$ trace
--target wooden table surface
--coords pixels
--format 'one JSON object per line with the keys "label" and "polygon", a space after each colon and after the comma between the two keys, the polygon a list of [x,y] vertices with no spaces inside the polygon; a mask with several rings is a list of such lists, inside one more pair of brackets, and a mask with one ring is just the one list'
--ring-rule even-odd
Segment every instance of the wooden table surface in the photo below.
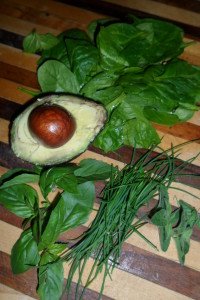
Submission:
{"label": "wooden table surface", "polygon": [[[66,29],[77,27],[83,29],[93,20],[108,15],[122,16],[128,12],[133,12],[140,17],[149,15],[160,18],[169,19],[182,25],[188,38],[196,40],[195,44],[185,49],[182,58],[200,67],[200,1],[194,1],[178,1],[152,1],[148,0],[134,1],[117,0],[99,1],[84,1],[16,0],[0,0],[0,35],[1,39],[0,50],[0,175],[11,168],[28,165],[15,157],[10,149],[9,142],[9,131],[10,121],[22,105],[29,100],[30,96],[17,89],[24,86],[35,90],[39,88],[36,76],[36,63],[39,56],[23,53],[22,48],[22,39],[34,28],[40,33],[52,32],[56,34]],[[121,266],[113,272],[112,281],[108,279],[105,287],[103,299],[135,300],[140,299],[145,300],[149,299],[173,300],[200,299],[200,230],[195,228],[191,241],[191,249],[186,258],[185,266],[181,266],[178,262],[175,246],[172,242],[169,249],[165,254],[161,250],[157,252],[136,236],[132,236],[124,246]],[[13,276],[10,266],[10,257],[11,249],[21,232],[21,226],[22,220],[0,206],[0,299],[25,299],[38,298],[35,291],[37,283],[35,271],[29,271],[21,275]],[[182,142],[200,138],[200,112],[197,112],[191,120],[184,124],[177,125],[172,127],[155,126],[159,133],[163,138],[161,145],[164,149]],[[131,151],[127,148],[122,149],[116,154],[111,153],[106,156],[96,152],[92,147],[78,158],[92,157],[121,165],[129,160]],[[183,188],[192,193],[200,196],[200,181],[188,178],[183,182],[175,183],[178,187]],[[197,141],[184,147],[180,158],[185,160],[200,152],[200,142]],[[158,234],[155,227],[149,223],[142,232],[153,242],[159,246]],[[96,299],[98,294],[98,279],[87,292],[85,300]],[[188,170],[200,175],[200,156],[193,164],[188,166]],[[184,200],[200,210],[200,202],[191,195],[187,195]],[[176,205],[175,193],[179,199],[183,199],[183,192],[171,192],[170,193],[172,203]]]}

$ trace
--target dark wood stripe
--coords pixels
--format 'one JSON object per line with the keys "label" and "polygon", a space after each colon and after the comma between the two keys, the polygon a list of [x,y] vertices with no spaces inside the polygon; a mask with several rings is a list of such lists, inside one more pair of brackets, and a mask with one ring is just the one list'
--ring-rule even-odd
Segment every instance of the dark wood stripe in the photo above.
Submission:
{"label": "dark wood stripe", "polygon": [[32,88],[39,89],[39,85],[37,81],[37,75],[36,73],[22,68],[5,63],[4,62],[0,62],[0,77],[6,79],[19,83],[19,87],[20,85],[20,84],[31,87]]}
{"label": "dark wood stripe", "polygon": [[199,0],[189,0],[191,1],[185,0],[159,0],[155,2],[159,2],[165,4],[169,6],[176,7],[190,11],[192,11],[198,13],[200,12],[200,5]]}
{"label": "dark wood stripe", "polygon": [[144,12],[134,9],[107,2],[103,1],[83,0],[57,0],[55,1],[71,5],[92,11],[97,13],[104,14],[108,15],[112,17],[124,19],[124,17],[128,15],[128,14],[132,14],[138,17],[143,18],[150,17],[172,22],[173,23],[182,28],[187,36],[193,38],[200,40],[199,29],[200,28],[187,24],[183,22],[178,22],[174,20],[169,20],[165,18],[159,17],[158,15],[152,14],[148,14]]}
{"label": "dark wood stripe", "polygon": [[170,134],[177,137],[182,138],[189,141],[195,140],[197,141],[195,142],[200,144],[200,126],[188,122],[186,123],[178,124],[171,127],[165,126],[164,125],[154,124],[154,127],[158,130],[165,134]]}
{"label": "dark wood stripe", "polygon": [[[15,156],[9,145],[0,141],[0,165],[7,168],[24,167],[31,168],[35,167],[31,164],[20,159]],[[198,188],[200,187],[200,167],[196,165],[190,164],[187,165],[182,173],[187,174],[187,176],[177,176],[177,182],[183,183],[185,184],[193,187]],[[106,154],[108,157],[121,161],[125,163],[129,163],[131,160],[133,150],[132,149],[127,147],[124,147],[113,153]],[[138,159],[142,154],[146,152],[146,150],[142,149],[137,149],[136,152],[136,159]],[[92,146],[90,146],[89,149],[97,153],[103,154],[99,149],[95,148]],[[176,161],[177,165],[181,164],[182,162],[183,161],[177,159]],[[158,154],[154,152],[153,151],[151,157],[152,157]]]}
{"label": "dark wood stripe", "polygon": [[19,167],[31,169],[35,167],[31,164],[20,159],[15,156],[10,146],[10,145],[7,144],[0,141],[0,165],[6,168],[15,168]]}
{"label": "dark wood stripe", "polygon": [[179,264],[170,260],[157,255],[146,251],[135,246],[129,244],[125,244],[121,255],[119,268],[130,273],[138,276],[160,285],[181,294],[189,297],[193,299],[200,299],[200,279],[199,272],[195,270],[188,267],[182,266]]}
{"label": "dark wood stripe", "polygon": [[[37,283],[37,276],[36,269],[31,269],[27,271],[24,273],[16,275],[13,274],[10,265],[10,256],[4,252],[0,251],[0,281],[1,283],[19,291],[34,298],[38,299],[38,297],[36,293]],[[94,300],[98,299],[98,293],[89,289],[87,289],[85,295],[85,300]],[[74,298],[76,285],[74,282],[72,285],[72,290],[71,294],[73,300]],[[101,300],[112,300],[112,298],[103,295]],[[67,300],[66,295],[61,299],[63,300]],[[50,300],[54,300],[52,299],[47,299]]]}
{"label": "dark wood stripe", "polygon": [[22,106],[19,104],[9,100],[4,99],[0,97],[0,118],[2,118],[9,121],[13,120],[13,119],[18,112],[20,112]]}
{"label": "dark wood stripe", "polygon": [[[121,254],[119,264],[117,268],[152,282],[160,285],[174,291],[186,296],[190,297],[194,299],[199,299],[200,291],[200,279],[199,272],[191,268],[184,266],[180,265],[180,264],[146,250],[144,250],[136,246],[124,242],[122,252]],[[73,231],[63,234],[59,241],[61,242],[65,242],[74,237]],[[75,237],[78,237],[85,230],[83,226],[76,230]]]}
{"label": "dark wood stripe", "polygon": [[18,34],[1,29],[0,30],[0,43],[2,43],[12,47],[22,49],[23,38],[24,38],[23,36]]}

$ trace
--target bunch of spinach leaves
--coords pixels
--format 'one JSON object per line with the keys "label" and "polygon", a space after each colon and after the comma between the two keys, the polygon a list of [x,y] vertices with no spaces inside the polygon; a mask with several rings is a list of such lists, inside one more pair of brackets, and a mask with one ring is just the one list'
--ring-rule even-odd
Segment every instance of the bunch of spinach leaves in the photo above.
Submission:
{"label": "bunch of spinach leaves", "polygon": [[41,35],[33,31],[24,40],[24,51],[34,53],[40,53],[41,57],[38,62],[38,79],[42,92],[65,92],[85,97],[103,104],[108,112],[108,120],[104,128],[94,141],[94,145],[100,148],[106,152],[115,150],[124,145],[133,145],[139,147],[147,148],[154,144],[158,144],[160,140],[158,135],[151,122],[153,122],[170,126],[188,120],[199,109],[198,104],[200,100],[200,68],[192,65],[178,58],[188,44],[183,42],[183,31],[178,27],[170,23],[154,19],[137,19],[131,16],[128,22],[107,19],[94,21],[88,27],[87,32],[77,29],[70,29],[55,37],[51,34]]}
{"label": "bunch of spinach leaves", "polygon": [[[38,287],[37,291],[41,300],[52,299],[60,299],[63,288],[63,261],[60,255],[70,244],[58,242],[60,234],[68,230],[84,224],[87,220],[92,209],[95,197],[95,180],[104,180],[108,178],[111,170],[111,166],[103,162],[92,159],[85,159],[78,165],[57,166],[46,169],[37,168],[33,171],[19,168],[10,170],[0,178],[0,203],[11,212],[24,219],[23,223],[24,229],[20,237],[12,248],[11,255],[11,266],[14,274],[18,274],[26,271],[32,268],[37,268],[38,272]],[[32,185],[38,186],[43,197],[43,201],[39,205],[39,196],[37,191]],[[57,189],[53,201],[49,201],[50,194]]]}

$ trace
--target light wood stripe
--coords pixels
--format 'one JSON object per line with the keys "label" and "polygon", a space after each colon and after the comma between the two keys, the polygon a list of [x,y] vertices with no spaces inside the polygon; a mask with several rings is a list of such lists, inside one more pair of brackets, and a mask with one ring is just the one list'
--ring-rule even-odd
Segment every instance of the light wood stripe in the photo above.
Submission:
{"label": "light wood stripe", "polygon": [[[133,294],[135,299],[154,299],[160,295],[164,298],[158,298],[161,299],[181,299],[185,300],[190,298],[158,285],[141,278],[118,269],[115,269],[112,276],[112,282],[108,279],[105,286],[104,294],[115,299],[128,299],[132,300]],[[5,241],[0,245],[0,250],[10,255],[13,244],[20,235],[21,230],[15,227],[4,222],[0,221],[1,236],[7,237],[1,240]],[[97,282],[92,283],[91,289],[97,291],[99,290],[100,275]],[[69,270],[69,266],[65,266],[65,276],[66,278]],[[86,268],[88,271],[92,263],[92,259],[90,259],[88,268]],[[141,284],[142,289],[137,288]],[[77,282],[77,276],[75,280]],[[12,234],[9,233],[12,232]]]}
{"label": "light wood stripe", "polygon": [[2,142],[7,143],[9,142],[9,138],[8,135],[10,122],[6,120],[0,118],[0,138]]}
{"label": "light wood stripe", "polygon": [[30,70],[28,71],[36,72],[37,66],[37,61],[39,58],[39,56],[38,55],[26,53],[19,49],[15,48],[2,44],[0,44],[0,61],[8,64],[22,68],[25,70]]}
{"label": "light wood stripe", "polygon": [[36,298],[33,298],[27,295],[25,295],[15,290],[8,287],[7,286],[0,283],[0,299],[3,300],[33,300]]}
{"label": "light wood stripe", "polygon": [[181,22],[195,26],[200,27],[200,23],[199,14],[191,11],[188,11],[184,9],[176,7],[171,7],[165,4],[161,3],[157,1],[145,0],[137,0],[133,1],[129,0],[105,0],[105,2],[107,2],[124,6],[129,8],[136,9],[140,11],[155,15],[172,20],[176,21]]}
{"label": "light wood stripe", "polygon": [[[197,42],[193,41],[193,45],[192,43],[189,47],[186,47],[183,53],[180,57],[181,58],[187,61],[192,64],[199,66],[200,66],[200,54],[199,56],[200,50],[200,42]],[[192,42],[192,40],[186,39],[184,40],[187,42]]]}
{"label": "light wood stripe", "polygon": [[26,93],[21,91],[20,88],[23,87],[27,89],[29,89],[35,92],[39,90],[37,90],[32,88],[30,88],[22,84],[17,83],[13,81],[8,80],[3,78],[0,78],[0,97],[8,100],[13,101],[19,104],[23,104],[27,103],[28,99],[29,101],[31,97],[30,95]]}
{"label": "light wood stripe", "polygon": [[[164,133],[157,131],[161,139],[162,137],[161,143],[158,145],[163,149],[170,149],[172,145],[174,146],[179,145],[183,143],[187,142],[187,140],[172,135],[166,134],[162,134]],[[190,159],[193,157],[197,156],[200,152],[200,148],[199,144],[195,143],[196,142],[192,142],[185,145],[183,146],[180,151],[179,159],[185,160],[185,161]],[[200,166],[200,154],[195,160],[193,163],[196,165]],[[159,148],[158,151],[159,152],[160,152]]]}
{"label": "light wood stripe", "polygon": [[[46,12],[45,13],[49,14],[48,20],[47,21],[50,26],[52,25],[52,20],[53,18],[56,22],[59,18],[59,20],[65,20],[66,24],[71,24],[70,28],[76,24],[78,27],[85,28],[92,20],[100,18],[105,17],[105,14],[100,14],[84,9],[74,7],[70,5],[68,5],[54,1],[44,0],[42,2],[39,0],[30,1],[22,0],[12,0],[6,1],[8,0],[2,0],[6,3],[4,4],[11,3],[12,7],[16,4],[16,7],[23,6],[28,7],[26,8],[37,10],[38,14]],[[58,26],[62,26],[62,25],[61,21],[58,25]],[[40,18],[41,19],[36,21],[38,22],[42,19]]]}
{"label": "light wood stripe", "polygon": [[20,19],[7,16],[3,14],[0,14],[0,28],[5,30],[9,31],[25,36],[30,33],[33,29],[36,29],[38,33],[47,33],[49,32],[56,35],[60,33],[60,31],[47,27],[38,25],[38,24],[26,21]]}

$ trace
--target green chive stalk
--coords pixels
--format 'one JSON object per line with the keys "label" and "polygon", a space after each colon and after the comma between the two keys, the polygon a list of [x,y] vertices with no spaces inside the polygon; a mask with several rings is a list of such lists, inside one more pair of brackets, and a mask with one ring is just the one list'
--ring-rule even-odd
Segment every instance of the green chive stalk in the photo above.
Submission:
{"label": "green chive stalk", "polygon": [[[106,185],[102,193],[100,207],[94,220],[89,229],[84,233],[82,237],[75,245],[70,248],[64,256],[63,260],[71,264],[66,286],[69,298],[70,289],[75,273],[79,275],[75,293],[75,299],[82,299],[84,294],[85,290],[98,275],[103,272],[103,277],[101,289],[99,295],[100,299],[103,292],[105,281],[107,276],[111,276],[113,269],[118,265],[124,241],[132,234],[136,233],[151,245],[155,247],[150,241],[139,232],[139,228],[145,224],[144,219],[135,220],[139,209],[143,206],[147,205],[153,198],[160,195],[160,191],[163,187],[168,190],[171,183],[186,165],[185,163],[175,167],[176,152],[174,148],[169,151],[165,151],[155,157],[151,158],[152,151],[149,151],[138,160],[134,162],[134,155],[131,163],[125,166],[122,170],[112,171],[109,182]],[[85,283],[83,283],[84,273],[88,260],[93,257],[93,263]]]}

